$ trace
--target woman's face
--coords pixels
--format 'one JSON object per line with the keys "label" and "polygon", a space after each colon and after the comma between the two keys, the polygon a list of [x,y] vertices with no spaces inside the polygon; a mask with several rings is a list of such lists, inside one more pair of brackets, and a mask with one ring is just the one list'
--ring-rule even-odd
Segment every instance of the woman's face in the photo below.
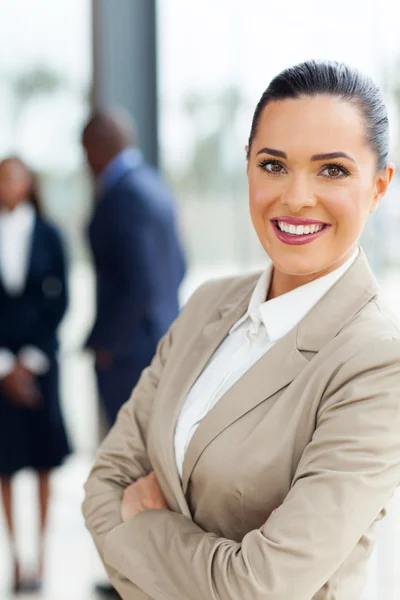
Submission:
{"label": "woman's face", "polygon": [[0,162],[0,207],[8,211],[12,211],[19,203],[27,199],[29,195],[31,186],[31,179],[30,175],[24,166],[16,160],[11,159]]}
{"label": "woman's face", "polygon": [[353,251],[369,214],[374,211],[385,193],[393,175],[393,166],[389,165],[383,172],[377,173],[376,156],[366,140],[362,115],[354,104],[328,96],[319,96],[270,102],[263,110],[248,162],[248,176],[251,218],[260,241],[278,271],[290,275],[309,276],[329,272],[344,263]]}

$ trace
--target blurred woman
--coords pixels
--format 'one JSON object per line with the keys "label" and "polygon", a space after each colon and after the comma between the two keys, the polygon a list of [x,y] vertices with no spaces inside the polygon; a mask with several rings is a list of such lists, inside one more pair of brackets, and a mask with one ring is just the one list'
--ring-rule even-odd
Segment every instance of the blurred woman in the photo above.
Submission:
{"label": "blurred woman", "polygon": [[[42,215],[32,175],[19,158],[8,158],[0,163],[0,414],[0,474],[3,506],[10,537],[14,571],[14,591],[30,590],[40,587],[43,570],[43,551],[49,499],[49,474],[52,469],[60,465],[70,451],[59,404],[57,349],[57,329],[66,309],[67,293],[64,252],[59,233]],[[37,571],[33,580],[22,580],[16,547],[13,514],[12,477],[19,471],[26,468],[35,469],[38,477],[40,516],[40,530]]]}

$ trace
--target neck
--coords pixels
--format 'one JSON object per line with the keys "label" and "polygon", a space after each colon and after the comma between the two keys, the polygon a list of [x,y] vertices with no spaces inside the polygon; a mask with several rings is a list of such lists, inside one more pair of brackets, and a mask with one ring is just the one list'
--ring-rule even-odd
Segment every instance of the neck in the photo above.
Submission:
{"label": "neck", "polygon": [[6,213],[10,214],[14,212],[20,208],[20,207],[26,203],[26,202],[27,201],[23,200],[18,202],[13,206],[7,206],[5,205],[1,206],[1,209]]}
{"label": "neck", "polygon": [[341,267],[351,257],[355,250],[356,246],[352,246],[341,259],[319,272],[305,275],[288,274],[281,271],[274,266],[269,290],[267,300],[273,299],[290,292],[297,288],[323,277]]}

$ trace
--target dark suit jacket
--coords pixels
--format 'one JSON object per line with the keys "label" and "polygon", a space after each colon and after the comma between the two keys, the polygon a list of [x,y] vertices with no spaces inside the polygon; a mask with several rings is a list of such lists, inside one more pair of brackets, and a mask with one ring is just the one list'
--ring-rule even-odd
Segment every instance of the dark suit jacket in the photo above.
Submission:
{"label": "dark suit jacket", "polygon": [[56,331],[66,309],[67,300],[66,270],[64,252],[58,231],[52,226],[39,217],[36,218],[33,235],[29,267],[25,287],[21,294],[14,296],[7,292],[0,278],[0,347],[6,347],[16,354],[23,346],[32,345],[40,349],[51,358],[55,357],[58,346]]}
{"label": "dark suit jacket", "polygon": [[149,363],[156,349],[157,344],[179,312],[178,289],[185,272],[185,262],[177,231],[173,198],[169,190],[155,170],[142,161],[136,167],[127,167],[114,185],[100,196],[89,229],[89,234],[97,277],[97,313],[94,326],[88,340],[87,346],[104,348],[112,353],[116,361],[133,361],[140,371]]}

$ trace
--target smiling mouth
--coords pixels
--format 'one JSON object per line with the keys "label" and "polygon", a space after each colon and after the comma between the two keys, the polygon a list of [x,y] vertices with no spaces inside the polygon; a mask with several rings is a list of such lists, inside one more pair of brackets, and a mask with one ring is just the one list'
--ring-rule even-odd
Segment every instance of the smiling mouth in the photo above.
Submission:
{"label": "smiling mouth", "polygon": [[274,220],[274,223],[279,230],[284,233],[288,235],[295,236],[301,236],[313,234],[318,233],[329,226],[326,224],[318,224],[312,223],[304,225],[297,225],[277,220]]}
{"label": "smiling mouth", "polygon": [[332,225],[318,221],[313,221],[306,219],[293,219],[285,217],[276,219],[271,219],[271,223],[274,231],[278,239],[283,243],[290,245],[301,245],[313,242],[326,232]]}

